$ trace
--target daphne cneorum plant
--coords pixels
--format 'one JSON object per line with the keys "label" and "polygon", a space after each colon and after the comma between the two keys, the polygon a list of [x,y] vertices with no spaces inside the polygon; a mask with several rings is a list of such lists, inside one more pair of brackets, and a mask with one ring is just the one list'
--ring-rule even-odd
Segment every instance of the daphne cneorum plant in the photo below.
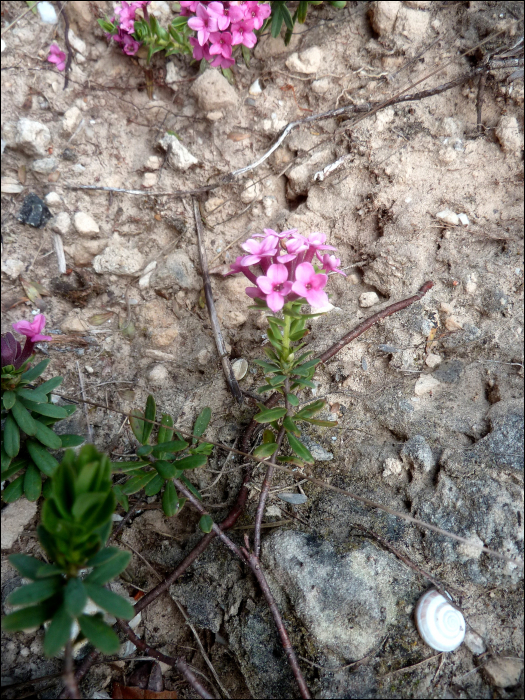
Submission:
{"label": "daphne cneorum plant", "polygon": [[[278,461],[291,463],[301,467],[315,463],[311,453],[300,439],[302,434],[296,422],[303,421],[320,427],[335,427],[338,422],[315,419],[315,415],[325,407],[324,400],[315,401],[301,408],[297,392],[305,388],[315,389],[312,379],[320,359],[309,359],[313,352],[301,352],[305,345],[301,342],[307,333],[306,322],[331,308],[326,290],[329,273],[346,274],[340,270],[340,260],[327,252],[336,250],[326,244],[326,235],[318,232],[303,237],[294,229],[279,233],[270,229],[264,229],[264,234],[260,234],[241,245],[248,255],[238,257],[227,275],[242,273],[256,286],[246,288],[246,292],[255,302],[254,308],[267,312],[268,327],[268,339],[272,347],[264,349],[269,360],[254,360],[265,371],[266,384],[258,389],[259,393],[274,391],[281,394],[284,406],[268,409],[261,403],[259,413],[254,417],[257,422],[272,426],[263,433],[263,443],[253,453],[261,459],[276,454],[279,449],[278,434],[284,431],[292,456],[279,456]],[[304,304],[310,305],[315,313],[302,313]]]}
{"label": "daphne cneorum plant", "polygon": [[32,322],[22,321],[13,324],[14,330],[27,337],[23,349],[11,332],[1,336],[1,414],[3,425],[1,448],[1,481],[8,482],[2,493],[3,502],[14,502],[24,494],[29,501],[36,501],[40,497],[44,479],[52,476],[59,463],[49,451],[81,445],[85,438],[75,435],[57,435],[51,427],[59,421],[68,418],[76,409],[74,405],[58,406],[51,402],[51,394],[63,381],[61,376],[54,377],[38,385],[34,385],[51,361],[47,358],[31,368],[30,364],[34,357],[34,345],[39,342],[53,340],[50,336],[42,335],[45,325],[45,316],[39,313]]}
{"label": "daphne cneorum plant", "polygon": [[[129,620],[134,616],[133,606],[125,599],[104,587],[127,567],[131,554],[114,547],[105,546],[111,532],[112,518],[115,508],[115,496],[112,489],[111,466],[108,457],[100,453],[91,445],[85,445],[76,456],[73,450],[67,450],[61,463],[55,470],[50,481],[50,494],[43,504],[40,524],[37,531],[39,541],[51,563],[46,563],[26,554],[13,554],[8,559],[22,576],[31,581],[10,594],[6,602],[17,609],[4,617],[2,623],[5,631],[16,631],[34,628],[47,623],[44,644],[45,655],[55,656],[69,643],[75,643],[86,637],[102,653],[111,654],[118,650],[120,644],[117,634],[103,621],[103,611],[118,618]],[[84,614],[90,599],[101,611],[93,615]],[[90,573],[81,576],[87,568]]]}

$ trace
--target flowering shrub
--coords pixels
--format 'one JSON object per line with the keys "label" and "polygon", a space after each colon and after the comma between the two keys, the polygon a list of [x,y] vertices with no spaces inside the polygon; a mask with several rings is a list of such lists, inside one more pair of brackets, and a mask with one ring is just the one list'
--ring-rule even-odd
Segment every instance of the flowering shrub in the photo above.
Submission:
{"label": "flowering shrub", "polygon": [[[76,409],[75,405],[58,406],[50,402],[50,393],[62,383],[62,377],[54,377],[36,387],[30,385],[46,370],[49,360],[44,360],[32,368],[28,368],[33,355],[35,342],[50,341],[52,337],[41,334],[45,326],[45,316],[39,313],[32,322],[22,321],[13,324],[14,330],[27,337],[23,349],[11,332],[1,336],[1,361],[2,419],[4,423],[1,452],[1,467],[2,481],[6,481],[20,472],[3,490],[2,497],[5,502],[15,501],[24,494],[30,501],[36,501],[40,496],[42,489],[42,476],[51,477],[59,463],[46,447],[53,450],[79,445],[84,441],[82,437],[75,435],[57,435],[50,427],[58,421],[69,417]],[[21,434],[27,436],[23,440]]]}
{"label": "flowering shrub", "polygon": [[[265,371],[267,383],[259,389],[259,393],[275,391],[283,395],[284,407],[267,409],[262,403],[255,420],[263,424],[270,424],[273,429],[264,431],[263,444],[253,452],[258,457],[275,456],[280,462],[290,462],[301,467],[315,461],[307,447],[299,440],[301,433],[296,421],[304,421],[319,426],[336,426],[335,422],[314,419],[315,415],[326,405],[322,400],[311,403],[300,410],[294,411],[300,404],[296,391],[305,388],[316,388],[312,379],[320,360],[308,359],[312,352],[298,354],[305,344],[294,345],[306,336],[306,321],[320,314],[305,314],[300,311],[305,303],[321,312],[330,304],[325,290],[331,273],[346,274],[340,269],[340,260],[324,251],[335,251],[334,247],[326,244],[326,234],[316,232],[303,237],[294,229],[279,233],[270,229],[264,229],[264,233],[256,235],[241,245],[248,255],[238,257],[227,275],[243,273],[254,286],[246,287],[246,292],[255,302],[255,308],[266,311],[269,324],[268,337],[272,347],[265,350],[269,361],[255,360]],[[276,457],[284,434],[293,455]]]}

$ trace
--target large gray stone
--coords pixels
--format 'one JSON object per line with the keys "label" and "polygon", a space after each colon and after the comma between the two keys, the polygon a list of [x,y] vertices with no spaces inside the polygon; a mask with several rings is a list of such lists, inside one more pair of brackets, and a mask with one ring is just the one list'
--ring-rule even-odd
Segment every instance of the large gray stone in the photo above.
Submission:
{"label": "large gray stone", "polygon": [[176,251],[168,256],[164,262],[157,267],[152,276],[152,283],[168,288],[177,288],[185,290],[200,290],[203,285],[202,281],[188,255],[182,251]]}
{"label": "large gray stone", "polygon": [[36,157],[43,157],[48,155],[48,151],[51,141],[51,135],[48,127],[40,122],[30,120],[26,118],[21,118],[18,122],[16,128],[16,147],[28,155]]}
{"label": "large gray stone", "polygon": [[200,107],[206,112],[231,108],[236,106],[238,102],[238,97],[236,92],[223,75],[218,70],[210,69],[204,72],[194,83],[191,89],[192,94],[197,98]]}

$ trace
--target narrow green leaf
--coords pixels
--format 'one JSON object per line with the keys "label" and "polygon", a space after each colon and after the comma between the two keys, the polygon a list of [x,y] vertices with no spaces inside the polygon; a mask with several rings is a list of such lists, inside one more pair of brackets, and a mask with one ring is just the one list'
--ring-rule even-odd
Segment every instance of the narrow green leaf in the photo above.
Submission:
{"label": "narrow green leaf", "polygon": [[59,653],[66,645],[70,638],[72,630],[73,620],[69,613],[64,603],[55,613],[46,632],[44,640],[44,652],[48,657],[52,657]]}
{"label": "narrow green leaf", "polygon": [[276,435],[273,431],[269,429],[265,429],[263,432],[263,442],[264,444],[268,444],[275,443],[276,439]]}
{"label": "narrow green leaf", "polygon": [[74,502],[75,494],[74,489],[75,475],[72,467],[64,461],[55,470],[52,481],[53,487],[53,500],[44,503],[44,511],[47,504],[54,504],[63,518],[69,519],[71,508]]}
{"label": "narrow green leaf", "polygon": [[[156,405],[154,397],[151,395],[149,395],[146,402],[146,407],[144,417],[149,421],[155,421],[156,417]],[[143,445],[147,444],[150,436],[153,429],[153,423],[144,422],[143,436],[141,441]]]}
{"label": "narrow green leaf", "polygon": [[64,593],[64,598],[65,608],[71,617],[77,617],[81,614],[85,607],[87,602],[88,594],[82,580],[79,578],[74,577],[69,579],[66,585]]}
{"label": "narrow green leaf", "polygon": [[301,420],[320,427],[327,427],[331,428],[339,426],[337,421],[320,420],[309,418],[302,418]]}
{"label": "narrow green leaf", "polygon": [[286,381],[287,377],[283,375],[279,374],[277,374],[269,379],[268,382],[272,387],[276,387],[282,385]]}
{"label": "narrow green leaf", "polygon": [[275,443],[270,443],[268,444],[262,444],[255,449],[253,453],[255,457],[262,458],[266,458],[273,455],[276,450],[280,447]]}
{"label": "narrow green leaf", "polygon": [[72,516],[77,520],[81,520],[88,512],[92,512],[96,509],[100,508],[106,497],[106,492],[91,492],[89,493],[83,493],[76,496],[75,501],[72,507],[71,512]]}
{"label": "narrow green leaf", "polygon": [[11,412],[13,417],[21,430],[31,436],[36,434],[37,430],[36,422],[24,406],[17,400],[12,407]]}
{"label": "narrow green leaf", "polygon": [[59,436],[62,444],[61,447],[65,449],[66,448],[71,448],[79,446],[85,442],[86,438],[75,434],[62,434]]}
{"label": "narrow green leaf", "polygon": [[210,443],[200,443],[198,446],[194,447],[189,450],[190,454],[204,454],[210,456],[214,448],[214,445]]}
{"label": "narrow green leaf", "polygon": [[293,390],[300,386],[306,387],[314,389],[316,388],[316,384],[310,380],[308,379],[300,379],[296,378],[298,379],[294,379],[294,383],[291,388]]}
{"label": "narrow green leaf", "polygon": [[287,399],[291,406],[295,407],[299,406],[299,401],[298,397],[294,394],[287,394]]}
{"label": "narrow green leaf", "polygon": [[92,567],[97,567],[118,556],[122,550],[117,547],[105,547],[98,552],[87,561],[87,566]]}
{"label": "narrow green leaf", "polygon": [[26,443],[27,450],[36,466],[47,476],[52,477],[59,463],[43,446],[34,440],[29,439]]}
{"label": "narrow green leaf", "polygon": [[274,2],[272,8],[272,15],[271,34],[273,38],[278,38],[280,33],[283,20],[282,12],[282,8],[283,2]]}
{"label": "narrow green leaf", "polygon": [[7,601],[10,605],[32,605],[48,599],[58,591],[62,587],[64,582],[60,576],[44,579],[28,584],[16,589],[8,596]]}
{"label": "narrow green leaf", "polygon": [[2,622],[3,629],[8,632],[35,628],[39,627],[51,617],[52,613],[51,606],[44,604],[23,608],[3,617]]}
{"label": "narrow green leaf", "polygon": [[158,473],[144,488],[144,492],[147,497],[153,496],[160,492],[161,489],[165,482],[165,479]]}
{"label": "narrow green leaf", "polygon": [[144,421],[139,419],[145,417],[143,413],[137,409],[133,409],[130,413],[129,418],[130,425],[132,429],[134,435],[137,440],[142,443],[142,439],[144,430]]}
{"label": "narrow green leaf", "polygon": [[9,413],[5,420],[4,434],[3,438],[5,442],[3,446],[8,457],[13,458],[18,454],[20,447],[20,436],[19,429],[13,417]]}
{"label": "narrow green leaf", "polygon": [[40,472],[34,464],[30,464],[26,470],[24,478],[24,493],[29,502],[33,502],[37,501],[41,494],[42,486],[42,480]]}
{"label": "narrow green leaf", "polygon": [[65,572],[61,568],[54,564],[41,563],[40,567],[38,568],[37,575],[37,579],[47,578],[63,574]]}
{"label": "narrow green leaf", "polygon": [[8,470],[11,464],[12,459],[7,453],[4,448],[4,444],[2,442],[1,449],[1,470],[2,476],[6,470]]}
{"label": "narrow green leaf", "polygon": [[[190,482],[188,478],[183,475],[179,478],[186,486],[191,493],[199,500],[202,501],[202,496],[197,488]],[[179,507],[182,508],[182,501],[184,501],[187,499],[179,499]]]}
{"label": "narrow green leaf", "polygon": [[119,638],[116,634],[100,617],[94,616],[81,615],[78,619],[79,626],[84,636],[100,651],[105,654],[115,654],[118,650],[120,646]]}
{"label": "narrow green leaf", "polygon": [[143,445],[136,450],[136,454],[141,457],[150,455],[153,451],[153,447],[150,445]]}
{"label": "narrow green leaf", "polygon": [[308,8],[308,2],[301,0],[298,7],[297,12],[297,20],[301,25],[305,22],[307,14]]}
{"label": "narrow green leaf", "polygon": [[284,418],[283,425],[287,433],[290,433],[296,436],[300,436],[301,434],[299,429],[292,419],[288,416]]}
{"label": "narrow green leaf", "polygon": [[249,68],[250,63],[251,55],[250,49],[243,44],[241,44],[241,48],[243,59],[247,67]]}
{"label": "narrow green leaf", "polygon": [[51,449],[61,449],[62,443],[61,439],[53,430],[49,428],[40,421],[35,419],[36,428],[36,432],[35,437],[43,444]]}
{"label": "narrow green leaf", "polygon": [[278,461],[282,463],[289,463],[299,467],[302,468],[305,466],[305,462],[297,457],[284,456],[280,456],[279,458],[278,456]]}
{"label": "narrow green leaf", "polygon": [[255,420],[259,423],[271,423],[276,420],[283,418],[287,412],[286,408],[276,408],[273,409],[262,411],[254,416],[254,420]]}
{"label": "narrow green leaf", "polygon": [[181,471],[173,463],[162,460],[157,460],[154,465],[157,471],[159,476],[165,480],[174,478],[176,476],[180,475]]}
{"label": "narrow green leaf", "polygon": [[119,472],[126,473],[135,471],[148,463],[142,460],[136,461],[110,462],[112,472]]}
{"label": "narrow green leaf", "polygon": [[170,441],[173,434],[173,429],[174,421],[170,414],[163,413],[160,421],[161,425],[158,431],[157,441],[159,444]]}
{"label": "narrow green leaf", "polygon": [[274,363],[269,363],[262,360],[254,360],[253,363],[256,364],[261,367],[267,372],[272,372],[279,371],[280,369],[279,365],[278,365]]}
{"label": "narrow green leaf", "polygon": [[[26,388],[22,388],[17,391],[17,395],[19,398],[26,399],[35,403],[48,403],[48,397],[44,392],[40,392],[39,389],[34,390]],[[31,408],[29,405],[25,407]]]}
{"label": "narrow green leaf", "polygon": [[188,469],[194,469],[202,467],[206,465],[207,461],[206,455],[191,455],[175,462],[175,466],[179,469],[185,470]]}
{"label": "narrow green leaf", "polygon": [[292,342],[296,342],[303,339],[308,332],[307,330],[301,330],[290,334],[290,339]]}
{"label": "narrow green leaf", "polygon": [[13,391],[5,391],[2,396],[2,400],[4,407],[6,410],[10,410],[14,404],[16,400],[16,393]]}
{"label": "narrow green leaf", "polygon": [[25,407],[34,412],[42,415],[60,420],[64,419],[68,417],[67,411],[63,407],[47,403],[38,403],[34,401],[23,398],[21,400]]}
{"label": "narrow green leaf", "polygon": [[118,550],[118,553],[97,566],[84,580],[85,583],[90,583],[104,585],[113,579],[126,569],[132,556],[130,552]]}
{"label": "narrow green leaf", "polygon": [[132,495],[136,493],[145,487],[155,476],[155,472],[151,471],[151,472],[144,473],[133,477],[122,487],[122,490],[125,495]]}
{"label": "narrow green leaf", "polygon": [[158,456],[163,453],[168,452],[176,453],[182,451],[190,445],[184,441],[177,440],[175,441],[170,441],[157,444],[156,446],[152,448],[152,453],[154,456]]}
{"label": "narrow green leaf", "polygon": [[177,493],[174,485],[172,481],[167,481],[163,494],[162,499],[162,505],[164,513],[168,517],[172,517],[177,512],[179,505]]}
{"label": "narrow green leaf", "polygon": [[126,512],[129,510],[129,501],[128,496],[124,494],[122,489],[120,485],[116,484],[113,487],[113,492],[115,496],[117,502],[123,507]]}
{"label": "narrow green leaf", "polygon": [[46,369],[51,359],[45,359],[40,362],[32,368],[23,373],[21,378],[25,382],[31,382],[38,378]]}
{"label": "narrow green leaf", "polygon": [[5,487],[2,493],[2,500],[6,503],[10,503],[14,502],[20,498],[23,493],[24,479],[25,475],[22,474],[9,484],[9,485]]}
{"label": "narrow green leaf", "polygon": [[326,402],[322,400],[318,400],[302,408],[296,415],[295,413],[295,418],[298,420],[306,418],[310,418],[320,411],[326,406]]}
{"label": "narrow green leaf", "polygon": [[269,384],[262,386],[257,389],[257,393],[261,394],[269,391],[273,391],[275,388]]}
{"label": "narrow green leaf", "polygon": [[293,451],[298,457],[304,461],[309,464],[314,464],[315,461],[307,447],[295,437],[291,434],[287,432],[287,438],[290,446]]}
{"label": "narrow green leaf", "polygon": [[211,516],[206,514],[201,517],[199,521],[199,527],[203,533],[209,533],[212,531],[214,522]]}
{"label": "narrow green leaf", "polygon": [[23,554],[13,554],[8,557],[9,563],[24,577],[34,581],[38,579],[37,573],[38,569],[42,566],[43,562],[31,556]]}
{"label": "narrow green leaf", "polygon": [[210,407],[205,407],[201,412],[197,418],[194,425],[193,432],[194,437],[200,438],[206,430],[210,422],[212,414]]}
{"label": "narrow green leaf", "polygon": [[98,606],[117,618],[127,620],[132,619],[135,615],[133,606],[129,602],[119,595],[99,585],[89,583],[85,583],[85,589],[90,599]]}
{"label": "narrow green leaf", "polygon": [[48,394],[58,387],[63,381],[63,377],[59,376],[56,376],[44,382],[36,388],[40,394],[41,393]]}

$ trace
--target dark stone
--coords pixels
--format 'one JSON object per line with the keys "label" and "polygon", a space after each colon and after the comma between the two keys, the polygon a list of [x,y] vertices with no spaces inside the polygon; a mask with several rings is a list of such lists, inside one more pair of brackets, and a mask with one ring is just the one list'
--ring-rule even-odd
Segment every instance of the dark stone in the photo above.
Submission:
{"label": "dark stone", "polygon": [[37,228],[43,228],[52,217],[52,215],[49,209],[44,202],[35,193],[30,193],[24,200],[17,218],[21,222]]}
{"label": "dark stone", "polygon": [[508,296],[500,289],[487,289],[482,298],[483,304],[483,310],[488,316],[497,317],[508,307]]}
{"label": "dark stone", "polygon": [[477,442],[474,449],[480,456],[489,457],[494,465],[498,467],[510,467],[514,469],[524,471],[524,417],[523,402],[519,400],[498,401],[489,411],[488,417],[492,430],[488,435]]}
{"label": "dark stone", "polygon": [[463,363],[458,360],[451,360],[443,363],[433,372],[433,376],[441,382],[446,383],[454,383],[458,381],[463,371]]}
{"label": "dark stone", "polygon": [[75,162],[76,161],[78,157],[76,153],[73,149],[67,148],[61,153],[61,158],[67,161]]}

